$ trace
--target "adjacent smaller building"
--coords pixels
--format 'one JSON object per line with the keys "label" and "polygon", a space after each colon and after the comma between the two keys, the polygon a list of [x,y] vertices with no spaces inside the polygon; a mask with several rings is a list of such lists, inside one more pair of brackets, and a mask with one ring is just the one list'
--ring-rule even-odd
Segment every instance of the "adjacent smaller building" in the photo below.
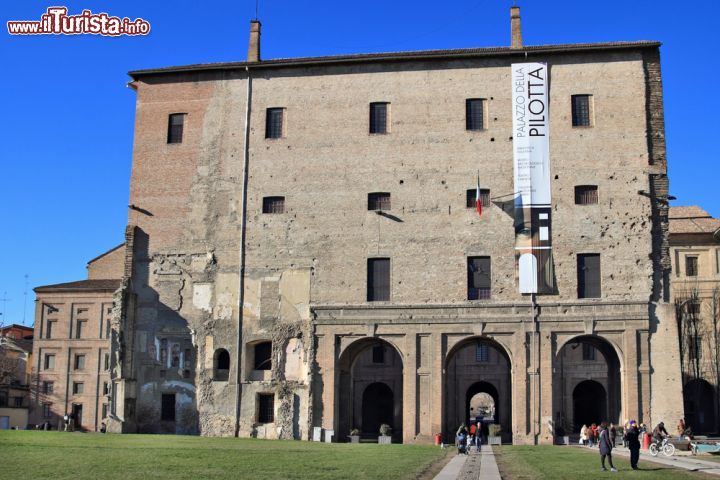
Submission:
{"label": "adjacent smaller building", "polygon": [[113,293],[118,289],[122,275],[124,256],[123,244],[91,260],[88,264],[88,279],[79,281],[38,287],[34,289],[36,296],[35,324],[37,333],[33,348],[33,361],[32,387],[34,391],[31,422],[37,424],[48,422],[53,428],[61,426],[63,417],[66,413],[74,413],[76,430],[98,431],[103,420],[107,417],[110,389],[110,346]]}
{"label": "adjacent smaller building", "polygon": [[0,328],[0,430],[13,428],[24,429],[28,424],[28,413],[30,405],[30,377],[29,373],[32,359],[33,328],[22,325],[13,324],[8,326]]}

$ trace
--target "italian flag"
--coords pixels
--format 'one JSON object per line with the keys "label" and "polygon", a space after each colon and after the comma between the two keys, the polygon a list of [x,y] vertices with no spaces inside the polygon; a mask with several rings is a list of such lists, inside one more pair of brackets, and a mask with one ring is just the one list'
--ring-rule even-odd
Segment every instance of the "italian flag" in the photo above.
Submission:
{"label": "italian flag", "polygon": [[480,189],[479,176],[479,172],[477,178],[476,199],[476,209],[478,213],[479,216],[483,215],[482,214],[482,209],[481,196]]}

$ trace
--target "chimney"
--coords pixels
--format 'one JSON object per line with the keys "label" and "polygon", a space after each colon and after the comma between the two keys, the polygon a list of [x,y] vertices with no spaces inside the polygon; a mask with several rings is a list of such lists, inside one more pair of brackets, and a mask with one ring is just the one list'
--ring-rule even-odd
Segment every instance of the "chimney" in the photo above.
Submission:
{"label": "chimney", "polygon": [[250,31],[248,51],[247,58],[247,62],[260,62],[260,30],[261,24],[259,20],[251,20],[250,25]]}
{"label": "chimney", "polygon": [[518,49],[523,47],[522,40],[522,36],[520,18],[520,8],[516,6],[511,6],[511,48]]}

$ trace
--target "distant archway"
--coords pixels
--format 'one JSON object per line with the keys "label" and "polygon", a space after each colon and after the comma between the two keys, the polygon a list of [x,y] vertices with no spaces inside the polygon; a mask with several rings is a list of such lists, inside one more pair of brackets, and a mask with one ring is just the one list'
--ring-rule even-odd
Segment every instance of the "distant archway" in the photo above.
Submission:
{"label": "distant archway", "polygon": [[593,423],[599,424],[607,418],[607,394],[604,388],[599,382],[592,380],[586,380],[579,383],[574,389],[572,394],[573,408],[573,423],[575,426],[590,425]]}
{"label": "distant archway", "polygon": [[693,379],[686,383],[683,389],[685,416],[685,424],[692,429],[693,433],[717,433],[715,405],[716,405],[714,389],[710,383],[703,379]]}

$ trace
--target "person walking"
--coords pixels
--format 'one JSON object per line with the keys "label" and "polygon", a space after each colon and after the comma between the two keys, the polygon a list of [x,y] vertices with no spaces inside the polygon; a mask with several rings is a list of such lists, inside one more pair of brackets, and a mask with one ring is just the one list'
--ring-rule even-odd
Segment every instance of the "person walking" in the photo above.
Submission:
{"label": "person walking", "polygon": [[611,442],[614,449],[616,446],[616,437],[617,431],[615,426],[613,422],[610,425],[609,431]]}
{"label": "person walking", "polygon": [[591,428],[590,442],[591,446],[595,446],[597,443],[599,436],[598,427],[596,423],[592,423]]}
{"label": "person walking", "polygon": [[587,425],[583,424],[581,429],[580,432],[580,437],[583,446],[588,446],[588,429]]}
{"label": "person walking", "polygon": [[478,454],[481,450],[482,438],[482,426],[481,422],[477,422],[476,428],[475,439],[476,446]]}
{"label": "person walking", "polygon": [[637,425],[635,421],[632,419],[626,429],[623,437],[628,446],[630,453],[630,463],[633,470],[638,470],[638,463],[640,451],[640,442],[639,437],[640,433]]}
{"label": "person walking", "polygon": [[602,422],[599,431],[598,443],[599,447],[599,451],[601,458],[602,471],[606,471],[605,463],[606,457],[609,462],[611,472],[617,472],[617,470],[614,466],[612,460],[612,454],[611,454],[613,446],[609,437],[609,431],[607,422]]}
{"label": "person walking", "polygon": [[476,434],[477,426],[475,423],[471,423],[469,430],[469,444],[467,445],[472,445],[477,446],[476,443]]}

